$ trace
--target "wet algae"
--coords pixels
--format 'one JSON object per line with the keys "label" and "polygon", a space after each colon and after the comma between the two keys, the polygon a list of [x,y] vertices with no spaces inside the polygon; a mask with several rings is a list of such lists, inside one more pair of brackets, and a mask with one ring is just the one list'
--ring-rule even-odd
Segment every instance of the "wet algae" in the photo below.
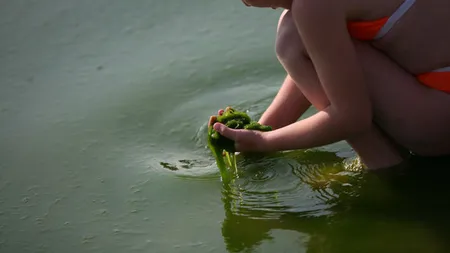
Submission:
{"label": "wet algae", "polygon": [[248,114],[244,112],[236,110],[228,106],[221,115],[211,117],[208,128],[208,146],[212,153],[215,159],[223,180],[228,180],[230,176],[228,172],[237,170],[234,141],[219,134],[213,127],[214,123],[218,122],[223,124],[230,128],[237,129],[243,129],[261,131],[270,131],[273,129],[269,126],[263,125],[256,121],[252,121]]}

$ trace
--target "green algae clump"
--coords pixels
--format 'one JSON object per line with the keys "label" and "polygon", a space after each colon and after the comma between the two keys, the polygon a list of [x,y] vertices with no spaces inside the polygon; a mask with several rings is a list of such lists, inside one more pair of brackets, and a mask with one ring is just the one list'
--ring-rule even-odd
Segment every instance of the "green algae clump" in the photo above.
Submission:
{"label": "green algae clump", "polygon": [[264,125],[252,120],[245,112],[238,111],[230,107],[227,107],[222,115],[212,116],[210,119],[208,126],[208,146],[212,153],[215,159],[223,180],[227,180],[229,175],[228,173],[229,169],[237,171],[235,154],[236,150],[235,149],[234,141],[223,136],[213,129],[213,125],[217,122],[221,123],[230,128],[237,129],[243,129],[261,131],[271,131],[272,127]]}

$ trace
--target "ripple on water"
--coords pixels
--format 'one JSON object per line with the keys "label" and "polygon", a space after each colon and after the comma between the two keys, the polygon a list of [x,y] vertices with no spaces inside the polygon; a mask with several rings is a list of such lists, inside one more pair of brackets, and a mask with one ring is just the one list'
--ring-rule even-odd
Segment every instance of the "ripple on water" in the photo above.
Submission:
{"label": "ripple on water", "polygon": [[[351,188],[351,184],[346,181],[353,175],[337,175],[344,170],[343,158],[337,156],[336,153],[316,150],[286,152],[271,156],[267,156],[256,159],[252,158],[238,158],[239,173],[233,181],[224,187],[224,201],[230,202],[235,212],[245,215],[251,215],[255,212],[264,212],[264,216],[286,212],[304,213],[310,215],[322,215],[327,214],[344,188]],[[194,100],[185,103],[182,107],[166,114],[161,122],[166,122],[159,128],[166,128],[171,124],[178,130],[167,136],[163,136],[166,143],[162,143],[165,153],[158,156],[157,166],[163,171],[172,173],[181,178],[191,180],[220,180],[220,173],[207,147],[206,135],[207,131],[207,119],[212,110],[203,108],[205,103]],[[241,104],[234,107],[244,110],[253,118],[257,118],[261,111],[262,112],[268,96],[267,94],[258,98],[247,106]],[[181,117],[190,111],[195,111],[202,115],[183,117],[189,127],[175,124]],[[212,95],[206,92],[203,97],[207,98]],[[233,95],[233,90],[226,90]]]}
{"label": "ripple on water", "polygon": [[[344,164],[341,159],[328,152],[309,152],[298,151],[294,152],[281,154],[276,157],[266,157],[255,160],[250,159],[239,162],[240,173],[230,184],[224,186],[223,199],[226,205],[233,214],[263,218],[274,218],[286,213],[294,213],[298,215],[319,216],[330,214],[330,210],[339,199],[341,194],[348,194],[346,190],[352,187],[351,183],[357,174],[345,171]],[[323,160],[318,163],[310,156],[322,156]],[[292,157],[293,153],[301,154],[298,158]]]}

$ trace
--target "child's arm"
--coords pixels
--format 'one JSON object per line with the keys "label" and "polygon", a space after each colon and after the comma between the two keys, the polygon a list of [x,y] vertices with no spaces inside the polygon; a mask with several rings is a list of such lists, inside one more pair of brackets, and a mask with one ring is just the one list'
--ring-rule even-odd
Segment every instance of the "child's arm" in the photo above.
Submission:
{"label": "child's arm", "polygon": [[293,123],[297,121],[304,112],[310,107],[310,103],[298,88],[293,80],[288,75],[285,79],[283,84],[271,104],[264,113],[260,119],[259,123],[270,126],[274,129],[277,129]]}
{"label": "child's arm", "polygon": [[[272,129],[277,129],[293,123],[297,121],[305,111],[309,108],[311,104],[306,98],[289,75],[285,79],[280,89],[271,104],[266,110],[260,119],[259,123],[264,125],[268,125],[272,127]],[[287,14],[288,10],[284,10],[280,16],[277,27],[277,33],[279,32],[282,21],[286,14]]]}

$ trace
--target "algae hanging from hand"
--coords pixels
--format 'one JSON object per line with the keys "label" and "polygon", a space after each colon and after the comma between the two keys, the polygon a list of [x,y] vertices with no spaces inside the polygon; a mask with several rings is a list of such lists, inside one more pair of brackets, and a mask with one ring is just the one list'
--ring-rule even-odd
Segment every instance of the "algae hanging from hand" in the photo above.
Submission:
{"label": "algae hanging from hand", "polygon": [[214,123],[218,122],[223,124],[230,128],[237,129],[243,129],[261,131],[270,131],[273,129],[269,126],[262,125],[255,121],[252,121],[250,117],[244,112],[238,111],[228,106],[223,113],[223,114],[211,117],[208,126],[208,146],[212,153],[215,159],[223,181],[228,182],[231,178],[231,172],[237,172],[237,168],[234,141],[227,138],[221,135],[216,131],[213,128]]}

